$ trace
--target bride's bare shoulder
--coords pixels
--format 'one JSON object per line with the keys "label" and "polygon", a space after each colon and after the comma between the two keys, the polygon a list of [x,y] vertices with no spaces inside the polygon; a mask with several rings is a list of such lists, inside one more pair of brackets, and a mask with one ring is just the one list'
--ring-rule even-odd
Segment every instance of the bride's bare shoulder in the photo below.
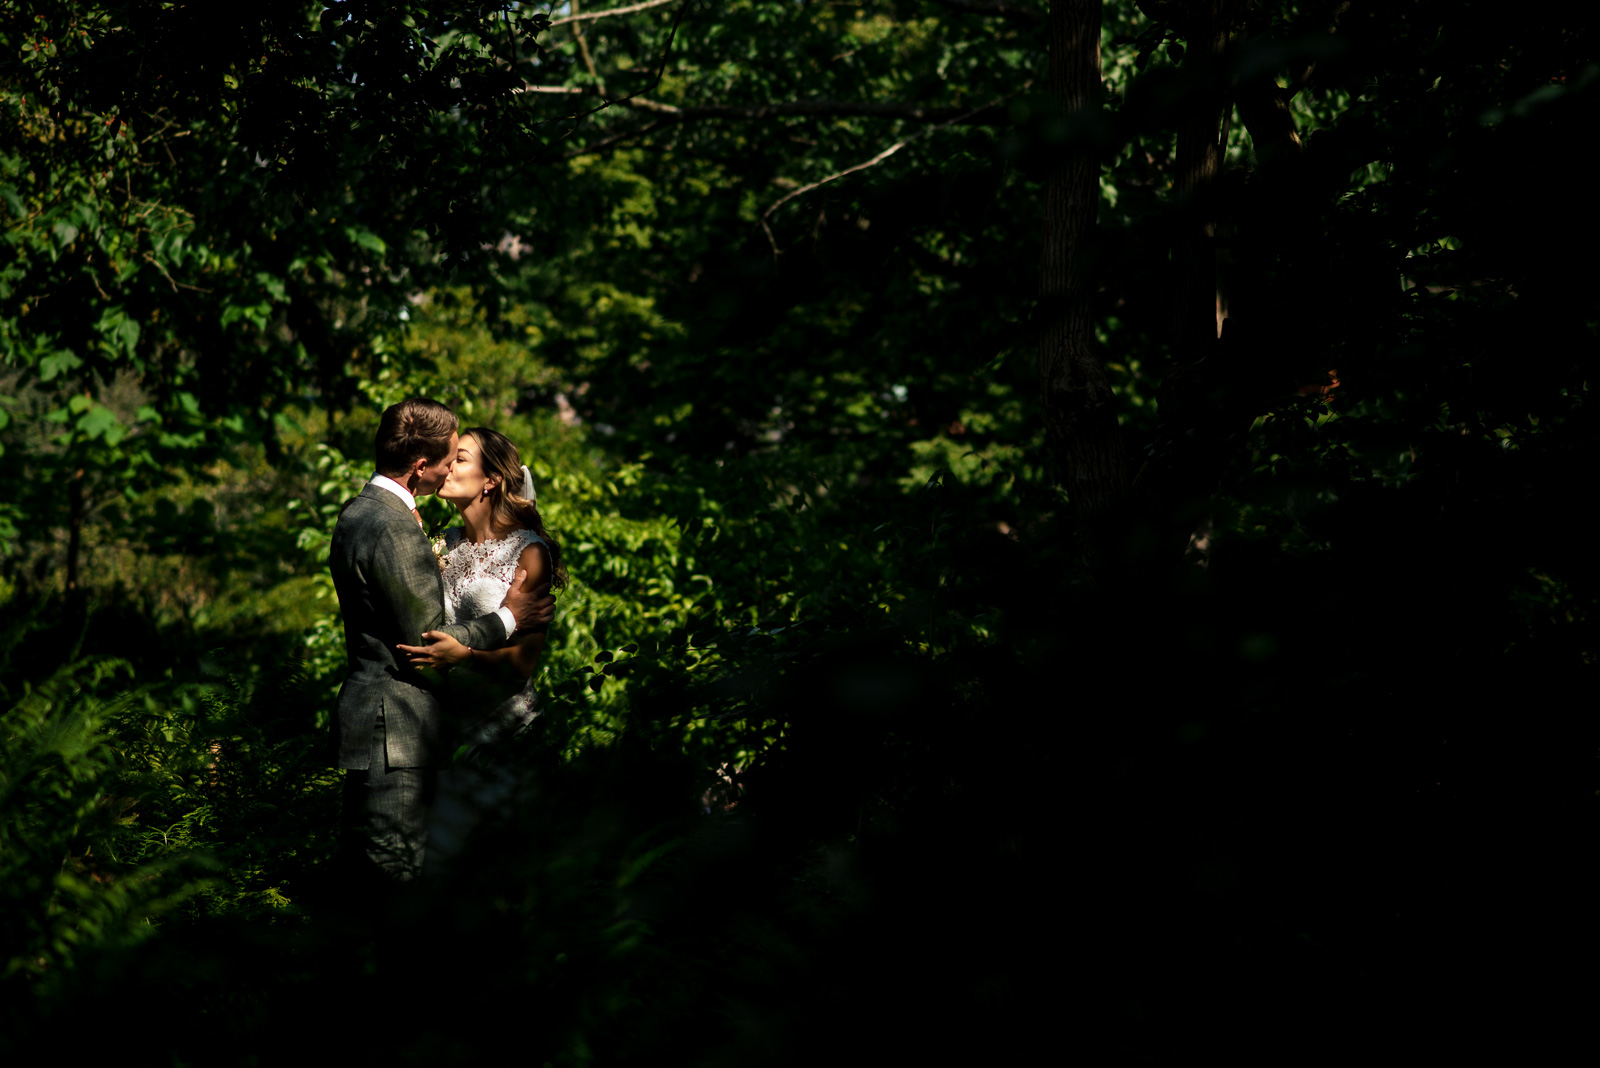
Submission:
{"label": "bride's bare shoulder", "polygon": [[519,554],[518,566],[527,572],[527,579],[536,583],[548,577],[549,568],[545,549],[541,540],[536,535],[527,539]]}

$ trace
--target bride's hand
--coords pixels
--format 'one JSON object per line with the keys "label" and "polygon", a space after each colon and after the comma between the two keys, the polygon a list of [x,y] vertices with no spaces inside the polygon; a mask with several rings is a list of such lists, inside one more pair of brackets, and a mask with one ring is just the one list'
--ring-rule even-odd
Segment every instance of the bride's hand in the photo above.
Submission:
{"label": "bride's hand", "polygon": [[429,631],[422,635],[423,641],[432,643],[421,646],[396,645],[398,649],[407,654],[410,664],[414,667],[442,668],[462,663],[469,659],[471,650],[449,635],[441,631]]}

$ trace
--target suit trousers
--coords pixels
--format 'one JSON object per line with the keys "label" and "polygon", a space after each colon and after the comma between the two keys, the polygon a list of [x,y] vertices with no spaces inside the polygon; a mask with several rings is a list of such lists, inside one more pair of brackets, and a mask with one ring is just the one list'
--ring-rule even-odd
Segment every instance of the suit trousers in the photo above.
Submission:
{"label": "suit trousers", "polygon": [[428,833],[428,815],[436,788],[438,770],[431,768],[393,768],[387,762],[383,711],[379,709],[370,745],[368,769],[347,769],[344,786],[342,819],[344,835],[343,847],[351,861],[394,882],[413,880],[422,870]]}

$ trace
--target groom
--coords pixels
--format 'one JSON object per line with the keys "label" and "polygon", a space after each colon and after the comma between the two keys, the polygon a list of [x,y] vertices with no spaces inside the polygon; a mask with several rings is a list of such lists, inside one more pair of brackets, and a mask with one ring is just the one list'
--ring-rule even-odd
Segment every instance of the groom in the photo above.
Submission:
{"label": "groom", "polygon": [[361,865],[361,856],[385,876],[400,881],[412,879],[422,867],[428,815],[438,768],[448,760],[454,748],[439,692],[395,650],[398,644],[421,644],[424,631],[441,630],[474,649],[501,646],[516,630],[550,622],[555,611],[547,590],[523,591],[524,573],[519,570],[501,608],[477,619],[445,626],[440,569],[415,507],[415,497],[437,492],[450,472],[458,448],[457,418],[444,404],[413,397],[385,410],[376,435],[376,475],[343,507],[332,538],[330,565],[343,616],[348,672],[338,698],[339,767],[346,769],[342,843],[347,859]]}

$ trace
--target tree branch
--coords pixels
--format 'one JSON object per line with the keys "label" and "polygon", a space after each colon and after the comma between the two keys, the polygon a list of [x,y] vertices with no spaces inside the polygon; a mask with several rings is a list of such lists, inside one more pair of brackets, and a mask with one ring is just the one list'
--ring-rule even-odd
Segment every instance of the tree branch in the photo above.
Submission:
{"label": "tree branch", "polygon": [[780,253],[773,234],[767,222],[768,217],[782,205],[793,199],[822,185],[856,172],[875,166],[905,147],[907,142],[902,141],[894,144],[869,160],[837,172],[817,181],[793,190],[767,208],[760,217],[759,222],[769,241],[775,257]]}
{"label": "tree branch", "polygon": [[550,22],[549,29],[570,23],[593,20],[615,15],[627,14],[659,6],[673,2],[673,0],[645,0],[645,2],[600,11],[578,14]]}
{"label": "tree branch", "polygon": [[[898,102],[847,101],[824,99],[757,105],[708,105],[680,107],[635,96],[607,101],[611,105],[648,111],[683,121],[713,118],[743,120],[758,120],[787,116],[864,117],[905,120],[943,125],[954,124],[993,125],[989,120],[976,118],[994,105],[989,104],[977,109],[962,109],[950,107],[930,107]],[[525,85],[514,92],[562,95],[600,95],[594,88]]]}
{"label": "tree branch", "polygon": [[[602,94],[608,96],[603,79],[599,76],[591,53],[581,26],[573,25],[573,37],[577,45],[581,58],[588,73],[594,79]],[[581,17],[579,10],[579,0],[571,0],[571,9],[574,15],[562,21],[576,23]]]}
{"label": "tree branch", "polygon": [[1028,89],[1032,83],[1030,79],[1010,93],[995,99],[977,108],[957,114],[946,120],[921,131],[912,137],[894,144],[882,151],[871,159],[837,172],[817,181],[793,190],[768,207],[760,217],[759,222],[768,239],[776,258],[780,252],[767,220],[777,208],[791,200],[822,185],[856,172],[872,167],[884,161],[914,140],[929,136],[937,130],[965,120],[994,107]]}
{"label": "tree branch", "polygon": [[[605,96],[599,105],[568,118],[578,120],[562,135],[554,143],[559,144],[569,138],[581,127],[583,119],[599,111],[605,110],[617,104],[624,104],[648,91],[659,87],[663,79],[668,58],[684,13],[689,3],[685,0],[678,7],[673,19],[666,42],[663,46],[658,67],[651,84],[621,98],[613,99]],[[556,145],[546,145],[547,154]],[[572,153],[564,154],[562,158],[571,158]],[[524,88],[538,88],[525,86]]]}
{"label": "tree branch", "polygon": [[[993,105],[966,111],[955,108],[929,108],[903,103],[860,102],[820,99],[755,106],[714,105],[672,109],[687,118],[723,118],[756,120],[781,116],[854,116],[909,120],[944,125],[966,123]],[[653,110],[666,110],[668,106],[653,104],[643,105]],[[987,121],[973,124],[988,125]]]}
{"label": "tree branch", "polygon": [[613,146],[645,135],[659,129],[677,125],[680,120],[669,117],[639,126],[603,139],[593,144],[561,154],[557,159],[566,160],[602,151]]}

